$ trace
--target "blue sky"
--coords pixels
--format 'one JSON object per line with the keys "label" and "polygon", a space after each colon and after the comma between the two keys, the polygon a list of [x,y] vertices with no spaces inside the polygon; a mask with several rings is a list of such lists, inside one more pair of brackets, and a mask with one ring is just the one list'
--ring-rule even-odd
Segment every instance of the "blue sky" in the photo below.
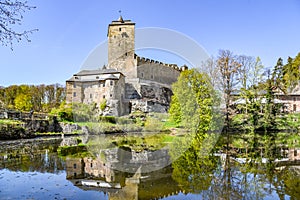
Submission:
{"label": "blue sky", "polygon": [[136,23],[136,28],[151,27],[158,27],[172,29],[182,33],[192,38],[197,42],[211,55],[216,56],[219,49],[228,49],[237,54],[243,54],[251,56],[260,56],[265,67],[272,67],[280,56],[285,60],[290,56],[295,57],[300,50],[300,1],[296,0],[196,0],[155,0],[147,1],[129,0],[125,1],[117,0],[112,1],[96,0],[79,1],[69,0],[31,0],[29,4],[37,6],[36,10],[25,13],[23,25],[19,28],[30,29],[38,28],[39,31],[30,36],[31,43],[23,42],[14,44],[14,51],[0,45],[0,85],[5,86],[16,84],[44,84],[59,83],[64,84],[66,79],[70,78],[75,73],[79,71],[82,64],[90,52],[100,43],[106,40],[108,24],[119,17],[118,11],[122,10],[123,19],[130,19]]}

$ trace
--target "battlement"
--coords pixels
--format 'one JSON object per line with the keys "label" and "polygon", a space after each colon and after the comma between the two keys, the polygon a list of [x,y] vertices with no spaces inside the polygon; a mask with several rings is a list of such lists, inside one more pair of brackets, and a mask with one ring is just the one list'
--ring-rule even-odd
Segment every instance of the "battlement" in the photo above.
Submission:
{"label": "battlement", "polygon": [[171,64],[165,63],[151,59],[143,57],[137,56],[139,55],[134,54],[134,59],[136,62],[138,67],[139,66],[145,64],[154,64],[158,66],[173,68],[175,70],[180,72],[183,71],[187,70],[189,68],[185,65],[184,65],[180,67],[179,68],[177,64]]}

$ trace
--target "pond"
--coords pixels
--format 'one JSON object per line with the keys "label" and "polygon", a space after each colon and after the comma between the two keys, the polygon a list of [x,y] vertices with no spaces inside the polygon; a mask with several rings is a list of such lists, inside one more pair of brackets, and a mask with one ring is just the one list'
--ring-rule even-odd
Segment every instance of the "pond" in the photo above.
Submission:
{"label": "pond", "polygon": [[144,149],[128,144],[120,147],[120,143],[125,144],[124,137],[133,142],[132,138],[121,136],[112,138],[108,136],[102,136],[98,138],[81,138],[87,145],[81,145],[70,147],[61,147],[73,140],[78,140],[78,138],[64,138],[34,139],[14,141],[0,141],[0,199],[300,199],[300,166],[297,160],[292,161],[286,159],[279,165],[271,169],[266,165],[262,163],[243,164],[242,160],[217,153],[201,157],[197,157],[196,153],[197,149],[189,148],[179,157],[175,159],[170,145],[161,146],[157,149],[152,149],[147,146],[147,139]]}

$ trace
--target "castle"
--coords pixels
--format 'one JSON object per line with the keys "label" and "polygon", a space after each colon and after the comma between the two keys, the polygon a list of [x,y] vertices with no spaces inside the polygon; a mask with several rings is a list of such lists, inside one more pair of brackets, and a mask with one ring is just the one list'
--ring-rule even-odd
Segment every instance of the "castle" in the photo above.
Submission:
{"label": "castle", "polygon": [[178,67],[176,64],[168,64],[141,57],[135,54],[135,24],[130,20],[123,20],[121,15],[117,21],[113,21],[108,26],[108,65],[96,70],[83,70],[73,75],[70,79],[66,81],[66,99],[67,103],[75,102],[88,104],[95,103],[99,106],[105,101],[106,108],[102,111],[102,115],[121,116],[139,110],[143,112],[166,112],[169,108],[172,92],[171,87],[172,83],[176,82],[181,71],[187,70],[187,66]]}

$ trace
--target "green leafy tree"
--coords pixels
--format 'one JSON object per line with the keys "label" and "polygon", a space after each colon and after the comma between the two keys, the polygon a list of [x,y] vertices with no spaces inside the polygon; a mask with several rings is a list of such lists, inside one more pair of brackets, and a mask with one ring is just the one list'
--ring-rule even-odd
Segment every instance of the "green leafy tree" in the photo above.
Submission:
{"label": "green leafy tree", "polygon": [[22,111],[29,111],[32,107],[31,96],[27,94],[20,94],[15,98],[14,102],[15,104],[15,108]]}
{"label": "green leafy tree", "polygon": [[104,99],[100,102],[100,107],[101,111],[104,111],[107,106],[107,101],[108,100]]}
{"label": "green leafy tree", "polygon": [[173,95],[171,99],[171,102],[169,112],[171,121],[175,122],[177,124],[175,125],[180,125],[181,121],[181,107],[176,95]]}
{"label": "green leafy tree", "polygon": [[211,123],[213,116],[213,111],[215,92],[211,86],[207,75],[199,72],[195,69],[191,69],[182,72],[179,77],[177,82],[172,85],[174,96],[172,97],[173,103],[171,104],[170,113],[171,118],[176,119],[178,123],[180,121],[182,126],[183,126],[190,130],[194,133],[206,133],[211,127]]}
{"label": "green leafy tree", "polygon": [[[183,137],[175,139],[172,143],[169,152],[172,160],[174,161],[172,165],[174,169],[173,178],[183,185],[187,185],[183,189],[191,191],[202,190],[208,187],[211,180],[210,173],[215,167],[215,161],[210,157],[217,138],[213,131],[215,127],[214,125],[215,117],[214,109],[217,97],[216,93],[212,87],[206,74],[200,72],[195,69],[190,69],[192,70],[183,71],[180,75],[177,82],[172,85],[173,93],[172,102],[170,110],[170,117],[179,121],[180,121],[180,125],[189,130]],[[194,189],[190,190],[192,186]]]}
{"label": "green leafy tree", "polygon": [[217,166],[217,159],[210,155],[204,155],[199,153],[203,147],[204,143],[200,143],[196,140],[193,140],[188,149],[177,159],[172,163],[173,170],[172,174],[172,178],[179,184],[182,190],[193,193],[198,193],[205,190],[208,190],[211,184],[212,178],[214,177],[210,175],[213,174]]}
{"label": "green leafy tree", "polygon": [[[36,111],[43,112],[49,112],[53,108],[58,108],[65,99],[65,88],[58,84],[53,85],[47,85],[49,86],[41,85],[33,86],[35,85],[13,85],[8,87],[4,87],[0,88],[0,100],[2,103],[4,108],[15,109],[20,109],[24,110],[24,104],[28,106],[29,98],[31,103],[32,108]],[[28,102],[22,102],[21,103],[22,99]],[[19,98],[16,100],[17,96]],[[28,110],[27,107],[25,110]]]}
{"label": "green leafy tree", "polygon": [[287,64],[286,63],[283,67],[283,80],[282,80],[285,85],[285,91],[288,93],[292,92],[295,87],[299,84],[300,78],[300,53],[298,53],[298,54],[294,59],[290,57],[288,57]]}
{"label": "green leafy tree", "polygon": [[64,102],[62,102],[60,106],[57,108],[53,108],[50,113],[53,115],[59,116],[58,117],[61,122],[62,121],[70,121],[70,122],[74,121],[72,105],[71,104],[67,104]]}

